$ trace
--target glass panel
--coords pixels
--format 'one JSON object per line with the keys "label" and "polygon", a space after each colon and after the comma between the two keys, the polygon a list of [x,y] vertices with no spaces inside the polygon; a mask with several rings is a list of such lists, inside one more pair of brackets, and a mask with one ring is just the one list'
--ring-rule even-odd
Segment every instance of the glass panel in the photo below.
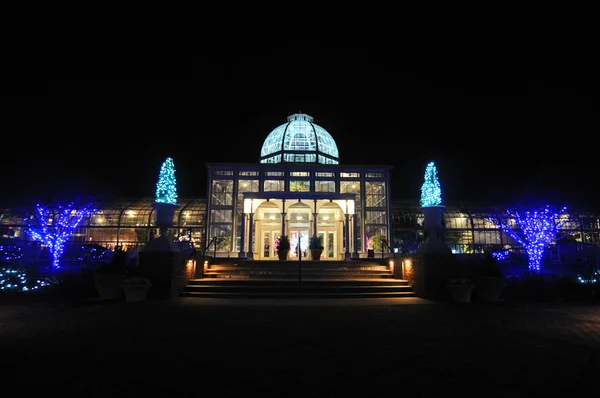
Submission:
{"label": "glass panel", "polygon": [[283,180],[265,180],[264,183],[264,192],[284,192],[285,190],[285,181]]}
{"label": "glass panel", "polygon": [[270,232],[268,231],[266,232],[264,232],[263,239],[263,257],[267,257],[266,258],[270,257]]}
{"label": "glass panel", "polygon": [[121,226],[146,226],[151,225],[150,215],[153,209],[146,209],[142,210],[136,209],[128,209],[122,216],[120,222]]}
{"label": "glass panel", "polygon": [[360,201],[360,181],[341,181],[340,184],[340,193],[349,193],[356,194],[357,196],[357,201],[356,199],[357,205]]}
{"label": "glass panel", "polygon": [[365,186],[366,190],[366,207],[386,207],[386,186],[385,182],[366,182]]}
{"label": "glass panel", "polygon": [[233,180],[213,180],[212,185],[212,191],[211,204],[214,206],[231,206],[233,203]]}
{"label": "glass panel", "polygon": [[327,242],[327,257],[330,258],[334,258],[335,256],[335,235],[332,231],[327,234],[328,237]]}
{"label": "glass panel", "polygon": [[319,145],[319,151],[332,156],[339,159],[339,152],[335,142],[329,133],[319,126],[313,124]]}
{"label": "glass panel", "polygon": [[261,157],[277,152],[282,150],[282,146],[283,138],[287,124],[287,123],[278,127],[271,132],[263,144],[261,151]]}
{"label": "glass panel", "polygon": [[292,180],[294,181],[290,181],[290,192],[310,192],[310,181],[302,180]]}
{"label": "glass panel", "polygon": [[212,209],[211,212],[211,223],[227,222],[231,222],[232,221],[232,217],[233,211],[231,210],[218,210]]}
{"label": "glass panel", "polygon": [[300,242],[300,247],[302,258],[306,258],[307,254],[308,246],[308,240],[309,236],[307,228],[306,230],[292,231],[290,235],[290,249],[289,258],[298,258],[298,242]]}
{"label": "glass panel", "polygon": [[316,182],[315,180],[315,192],[335,192],[335,181],[321,181],[317,180]]}
{"label": "glass panel", "polygon": [[386,212],[380,211],[366,211],[365,214],[366,220],[364,221],[368,224],[387,224]]}
{"label": "glass panel", "polygon": [[229,251],[231,247],[231,225],[224,224],[218,225],[213,224],[210,229],[210,233],[209,240],[216,236],[217,237],[216,244],[216,251]]}

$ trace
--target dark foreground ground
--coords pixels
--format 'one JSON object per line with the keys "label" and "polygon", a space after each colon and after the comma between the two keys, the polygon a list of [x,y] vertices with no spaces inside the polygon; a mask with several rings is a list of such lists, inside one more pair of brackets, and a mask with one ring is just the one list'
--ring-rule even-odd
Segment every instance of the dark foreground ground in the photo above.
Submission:
{"label": "dark foreground ground", "polygon": [[148,301],[139,303],[109,302],[85,306],[63,306],[32,302],[6,301],[0,304],[0,349],[2,361],[3,389],[6,393],[39,397],[56,393],[61,397],[336,397],[427,397],[431,396],[518,397],[598,396],[600,363],[600,305],[540,304],[512,306],[502,304],[429,302],[415,298],[326,300],[292,299],[281,300],[180,298],[172,301]]}

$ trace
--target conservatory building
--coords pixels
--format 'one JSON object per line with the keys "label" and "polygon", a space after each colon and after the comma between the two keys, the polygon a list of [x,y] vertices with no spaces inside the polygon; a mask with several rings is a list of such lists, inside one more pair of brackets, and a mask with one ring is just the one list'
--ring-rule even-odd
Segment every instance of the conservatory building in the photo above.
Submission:
{"label": "conservatory building", "polygon": [[[382,246],[373,253],[370,244],[384,238],[389,245],[385,250],[405,255],[416,253],[427,237],[424,228],[424,215],[417,199],[390,199],[391,166],[342,164],[336,143],[330,134],[307,114],[297,113],[288,117],[286,122],[275,128],[264,140],[257,163],[207,163],[207,196],[202,198],[179,198],[171,227],[167,231],[170,238],[184,245],[188,242],[196,249],[214,256],[259,260],[277,260],[277,239],[283,235],[288,236],[291,244],[288,259],[310,259],[309,237],[320,236],[324,247],[320,260],[342,260],[384,256]],[[155,198],[118,198],[97,203],[97,212],[85,217],[71,236],[64,252],[65,259],[78,259],[83,248],[97,245],[110,249],[117,247],[143,249],[157,234]],[[455,254],[476,254],[488,250],[524,256],[524,249],[490,220],[491,216],[505,214],[505,209],[499,203],[445,203],[441,216],[445,242]],[[569,223],[561,222],[560,235],[566,237],[550,248],[548,261],[561,264],[580,262],[600,264],[600,215],[596,209],[571,209],[568,215]],[[0,262],[27,262],[27,247],[39,246],[27,234],[27,218],[32,210],[24,208],[0,209]]]}
{"label": "conservatory building", "polygon": [[260,260],[276,259],[276,244],[279,236],[288,235],[291,245],[289,258],[310,257],[309,236],[321,236],[324,248],[321,260],[337,260],[367,257],[367,238],[379,234],[389,239],[390,200],[389,189],[391,166],[341,165],[337,146],[331,135],[322,127],[314,123],[312,117],[298,112],[288,117],[287,122],[275,128],[264,141],[258,163],[206,163],[208,174],[207,185],[206,248],[211,252],[213,244],[217,255]]}

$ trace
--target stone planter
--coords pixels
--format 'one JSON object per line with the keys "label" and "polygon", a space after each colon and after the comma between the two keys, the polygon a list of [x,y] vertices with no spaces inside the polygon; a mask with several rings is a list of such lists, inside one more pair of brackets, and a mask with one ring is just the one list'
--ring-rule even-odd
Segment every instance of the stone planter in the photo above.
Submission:
{"label": "stone planter", "polygon": [[138,285],[122,285],[125,293],[125,302],[139,302],[147,300],[147,295],[148,291],[152,285],[150,284],[142,284]]}
{"label": "stone planter", "polygon": [[459,303],[470,303],[471,299],[472,293],[476,285],[470,284],[457,284],[455,285],[446,285],[447,290],[448,290],[453,301]]}

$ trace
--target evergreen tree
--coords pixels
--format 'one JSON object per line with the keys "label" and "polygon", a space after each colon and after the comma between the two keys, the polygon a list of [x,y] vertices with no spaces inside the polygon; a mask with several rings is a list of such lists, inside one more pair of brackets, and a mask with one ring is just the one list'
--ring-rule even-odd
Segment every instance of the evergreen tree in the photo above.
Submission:
{"label": "evergreen tree", "polygon": [[168,157],[163,163],[160,170],[159,179],[156,188],[156,203],[165,203],[176,204],[177,200],[176,180],[174,163],[172,158]]}
{"label": "evergreen tree", "polygon": [[430,162],[427,166],[425,171],[424,182],[421,188],[421,198],[420,203],[422,207],[437,206],[441,204],[441,190],[437,175],[437,170],[434,162]]}

